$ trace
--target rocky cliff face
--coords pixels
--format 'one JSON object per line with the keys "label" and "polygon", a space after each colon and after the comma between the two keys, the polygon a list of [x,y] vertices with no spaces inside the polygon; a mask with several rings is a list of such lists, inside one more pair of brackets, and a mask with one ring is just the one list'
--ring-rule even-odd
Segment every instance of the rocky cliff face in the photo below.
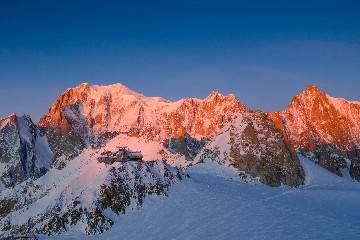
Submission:
{"label": "rocky cliff face", "polygon": [[8,117],[0,120],[0,189],[14,186],[19,183],[29,178],[37,178],[45,174],[50,167],[53,153],[50,149],[46,136],[42,134],[35,124],[31,120],[28,116],[19,117],[15,115],[12,115]]}
{"label": "rocky cliff face", "polygon": [[194,159],[200,152],[204,146],[207,140],[203,138],[203,139],[199,140],[190,136],[187,132],[184,136],[177,138],[171,138],[166,141],[165,140],[164,146],[166,149],[172,153],[184,155],[185,156],[185,160],[190,161]]}
{"label": "rocky cliff face", "polygon": [[246,180],[250,180],[259,179],[260,182],[272,186],[279,186],[283,184],[291,186],[298,186],[304,184],[305,175],[295,152],[291,146],[270,120],[265,113],[257,111],[250,112],[236,115],[234,119],[225,126],[220,133],[207,144],[199,157],[201,161],[206,158],[214,159],[223,164],[229,165],[235,168],[239,171],[239,175]]}
{"label": "rocky cliff face", "polygon": [[339,175],[343,175],[343,170],[349,171],[351,176],[355,179],[359,180],[360,146],[360,103],[348,101],[344,99],[331,97],[319,89],[315,86],[310,86],[300,94],[294,97],[288,106],[283,112],[269,113],[270,118],[272,118],[277,127],[282,130],[292,145],[303,154],[329,170]]}

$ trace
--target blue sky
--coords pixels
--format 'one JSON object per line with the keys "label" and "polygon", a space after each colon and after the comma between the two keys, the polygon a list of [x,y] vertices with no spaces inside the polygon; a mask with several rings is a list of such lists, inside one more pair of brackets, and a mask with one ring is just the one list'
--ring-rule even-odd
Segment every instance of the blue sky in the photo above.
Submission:
{"label": "blue sky", "polygon": [[205,97],[214,89],[225,93],[235,93],[241,101],[251,107],[267,110],[279,110],[285,107],[292,97],[308,85],[314,83],[332,95],[360,101],[360,24],[360,1],[171,1],[0,1],[0,117],[12,112],[29,114],[36,119],[46,111],[56,97],[65,89],[83,82],[102,84],[120,82],[146,95],[160,96],[173,100],[188,96]]}

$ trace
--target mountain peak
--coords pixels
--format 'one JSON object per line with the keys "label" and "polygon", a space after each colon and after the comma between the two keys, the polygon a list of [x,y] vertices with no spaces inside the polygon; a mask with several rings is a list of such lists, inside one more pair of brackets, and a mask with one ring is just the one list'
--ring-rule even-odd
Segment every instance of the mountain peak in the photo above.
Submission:
{"label": "mountain peak", "polygon": [[17,115],[14,113],[11,114],[1,119],[0,120],[0,128],[2,128],[8,124],[12,122],[15,122],[17,118]]}
{"label": "mountain peak", "polygon": [[1,121],[3,121],[9,119],[13,119],[17,117],[16,113],[12,113],[10,114],[5,117],[1,119],[0,120]]}
{"label": "mountain peak", "polygon": [[312,85],[307,86],[303,92],[304,93],[323,93],[323,91],[315,85],[312,84]]}
{"label": "mountain peak", "polygon": [[290,103],[290,105],[295,102],[302,102],[303,104],[308,103],[313,103],[314,101],[318,101],[315,99],[320,99],[318,98],[325,99],[327,96],[327,94],[316,86],[317,85],[309,85],[299,94],[294,97]]}
{"label": "mountain peak", "polygon": [[215,90],[211,92],[207,98],[210,99],[218,97],[222,97],[223,95],[217,90]]}
{"label": "mountain peak", "polygon": [[82,83],[81,83],[77,86],[82,87],[86,87],[90,85],[88,82],[84,82]]}
{"label": "mountain peak", "polygon": [[85,92],[93,91],[97,93],[102,93],[109,92],[117,94],[126,95],[130,95],[143,96],[143,95],[131,89],[125,85],[120,83],[116,83],[108,85],[95,85],[97,84],[92,85],[87,82],[84,82],[72,88],[68,89],[69,90],[73,90],[81,92],[87,91]]}
{"label": "mountain peak", "polygon": [[69,88],[66,90],[84,90],[90,87],[91,86],[88,82],[85,82],[81,83],[78,85],[74,87]]}
{"label": "mountain peak", "polygon": [[212,91],[206,99],[207,100],[215,100],[222,99],[238,101],[235,95],[233,94],[224,95],[219,92],[218,90],[213,90],[215,91]]}

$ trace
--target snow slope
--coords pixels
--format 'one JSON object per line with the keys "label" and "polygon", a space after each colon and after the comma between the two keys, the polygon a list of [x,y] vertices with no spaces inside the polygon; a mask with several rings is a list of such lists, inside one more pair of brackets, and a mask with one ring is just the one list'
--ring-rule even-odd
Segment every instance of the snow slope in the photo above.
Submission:
{"label": "snow slope", "polygon": [[[306,186],[299,188],[282,187],[278,188],[271,188],[261,184],[254,184],[243,183],[234,177],[234,172],[215,163],[208,162],[194,166],[188,170],[190,178],[170,189],[168,197],[146,198],[142,209],[129,212],[123,217],[116,220],[114,225],[109,231],[99,235],[85,238],[81,235],[83,239],[155,239],[159,240],[166,239],[221,239],[357,239],[360,235],[360,204],[360,185],[330,173],[308,160],[300,158],[308,177]],[[60,236],[54,239],[77,239],[81,236],[74,232]]]}
{"label": "snow slope", "polygon": [[86,149],[77,157],[72,160],[61,170],[52,168],[43,176],[35,180],[23,182],[12,189],[8,188],[0,192],[0,202],[14,202],[14,210],[0,220],[0,239],[15,234],[20,235],[24,233],[39,233],[51,235],[74,230],[82,234],[98,234],[110,228],[113,223],[109,215],[121,214],[129,208],[137,208],[141,207],[143,199],[148,195],[154,194],[158,195],[165,194],[170,185],[181,179],[180,172],[161,161],[137,161],[117,162],[109,166],[96,160],[100,154],[98,150]]}

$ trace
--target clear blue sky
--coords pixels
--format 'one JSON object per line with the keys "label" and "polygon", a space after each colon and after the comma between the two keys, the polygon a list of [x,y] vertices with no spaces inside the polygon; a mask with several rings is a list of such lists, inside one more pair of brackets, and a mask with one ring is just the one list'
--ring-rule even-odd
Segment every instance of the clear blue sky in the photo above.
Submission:
{"label": "clear blue sky", "polygon": [[120,82],[146,95],[160,96],[173,100],[190,96],[205,97],[214,89],[226,93],[235,93],[241,101],[252,107],[267,110],[278,110],[284,108],[293,96],[309,84],[314,84],[334,95],[360,101],[360,1],[151,1],[13,1],[0,1],[0,117],[12,112],[29,114],[36,119],[46,111],[56,97],[65,89],[85,81],[100,84]]}

